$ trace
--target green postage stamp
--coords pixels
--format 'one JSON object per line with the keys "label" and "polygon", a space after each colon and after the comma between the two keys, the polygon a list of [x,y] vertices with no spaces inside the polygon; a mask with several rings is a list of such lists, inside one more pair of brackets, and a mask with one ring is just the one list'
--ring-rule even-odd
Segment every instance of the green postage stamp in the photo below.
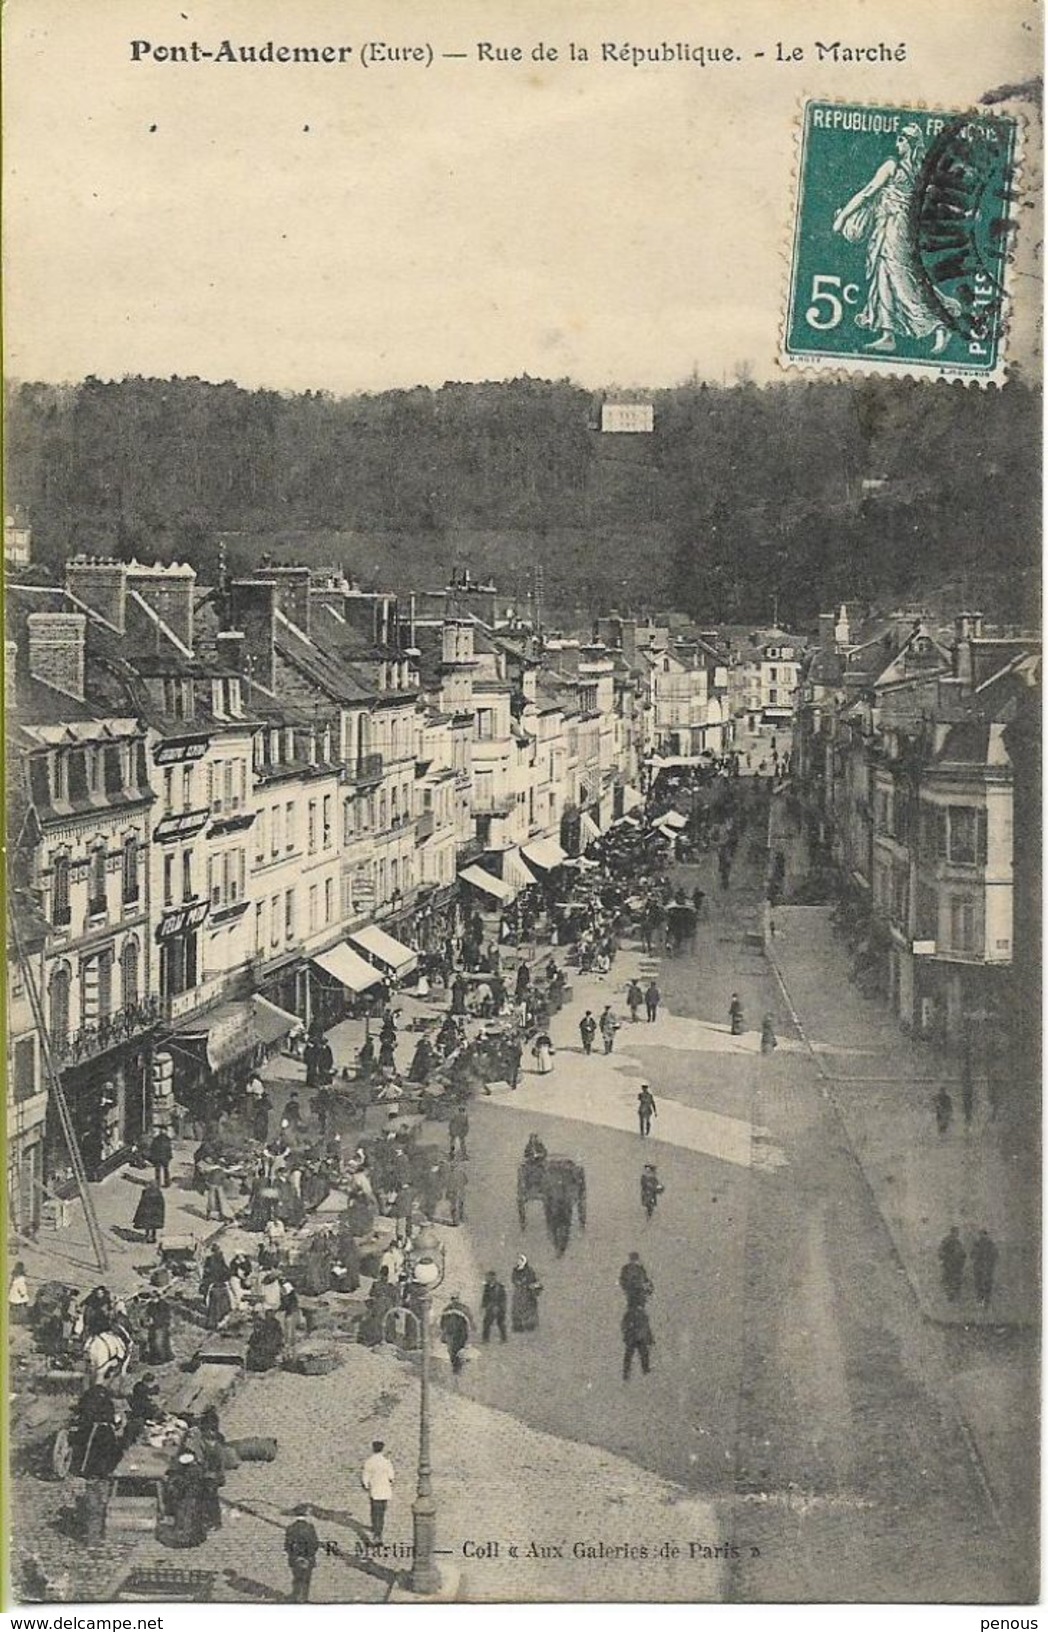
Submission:
{"label": "green postage stamp", "polygon": [[1004,379],[1009,275],[1015,218],[1018,123],[1014,116],[988,111],[961,113],[811,100],[804,105],[782,363],[830,371],[892,373],[997,381]]}

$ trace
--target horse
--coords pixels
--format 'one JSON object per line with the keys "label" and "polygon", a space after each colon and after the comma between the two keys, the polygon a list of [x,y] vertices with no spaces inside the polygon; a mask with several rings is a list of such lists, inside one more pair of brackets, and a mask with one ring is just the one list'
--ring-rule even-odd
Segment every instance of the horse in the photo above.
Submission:
{"label": "horse", "polygon": [[128,1335],[120,1331],[108,1330],[88,1338],[84,1343],[83,1352],[88,1386],[109,1383],[126,1374],[131,1359],[132,1341]]}

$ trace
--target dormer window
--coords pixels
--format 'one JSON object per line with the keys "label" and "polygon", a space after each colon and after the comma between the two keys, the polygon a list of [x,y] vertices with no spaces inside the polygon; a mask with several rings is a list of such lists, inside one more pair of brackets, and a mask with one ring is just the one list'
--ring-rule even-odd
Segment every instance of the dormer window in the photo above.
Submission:
{"label": "dormer window", "polygon": [[278,729],[272,729],[269,734],[269,761],[271,766],[275,768],[280,764],[280,734]]}
{"label": "dormer window", "polygon": [[242,717],[243,711],[241,684],[239,677],[234,677],[227,680],[229,708],[229,712],[232,717]]}
{"label": "dormer window", "polygon": [[225,718],[226,714],[224,690],[224,682],[220,679],[214,679],[211,684],[211,702],[212,712],[216,718]]}
{"label": "dormer window", "polygon": [[295,751],[295,734],[293,728],[287,727],[284,734],[285,762],[290,762],[294,760],[296,756]]}

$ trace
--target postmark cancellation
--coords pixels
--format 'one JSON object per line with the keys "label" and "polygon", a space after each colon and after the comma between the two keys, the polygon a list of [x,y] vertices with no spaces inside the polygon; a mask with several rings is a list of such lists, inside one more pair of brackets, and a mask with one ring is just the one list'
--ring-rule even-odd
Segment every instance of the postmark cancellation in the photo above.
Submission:
{"label": "postmark cancellation", "polygon": [[810,100],[803,107],[781,363],[830,373],[897,374],[998,383],[1006,377],[1010,265],[1013,257],[1020,130],[1015,115],[993,111],[959,112]]}

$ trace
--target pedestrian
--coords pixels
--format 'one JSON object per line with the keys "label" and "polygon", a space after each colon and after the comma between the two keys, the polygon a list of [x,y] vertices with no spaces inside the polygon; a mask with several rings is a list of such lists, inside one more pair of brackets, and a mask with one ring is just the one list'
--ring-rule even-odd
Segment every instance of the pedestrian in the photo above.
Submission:
{"label": "pedestrian", "polygon": [[301,1126],[301,1108],[296,1092],[292,1091],[285,1104],[283,1116],[283,1123],[288,1129],[297,1134]]}
{"label": "pedestrian", "polygon": [[25,1264],[22,1260],[17,1260],[13,1267],[9,1283],[8,1302],[9,1320],[14,1325],[27,1325],[29,1321],[29,1311],[30,1299],[28,1289]]}
{"label": "pedestrian", "polygon": [[522,1043],[519,1037],[515,1037],[508,1046],[505,1053],[505,1059],[507,1079],[512,1089],[516,1090],[519,1085],[523,1053]]}
{"label": "pedestrian", "polygon": [[464,1158],[468,1155],[466,1142],[469,1130],[469,1118],[463,1105],[456,1105],[449,1118],[448,1128],[449,1134],[449,1155],[454,1158],[457,1150]]}
{"label": "pedestrian", "polygon": [[948,1300],[954,1303],[960,1297],[967,1254],[960,1239],[958,1226],[954,1225],[939,1246],[939,1255],[943,1289]]}
{"label": "pedestrian", "polygon": [[252,1105],[252,1135],[255,1140],[263,1144],[267,1143],[269,1132],[269,1119],[273,1104],[265,1090],[258,1096],[253,1098]]}
{"label": "pedestrian", "polygon": [[631,1251],[628,1256],[628,1261],[621,1269],[619,1279],[620,1288],[625,1294],[628,1306],[636,1304],[644,1305],[654,1289],[653,1284],[636,1251]]}
{"label": "pedestrian", "polygon": [[452,1371],[457,1375],[463,1368],[463,1352],[468,1345],[472,1329],[472,1320],[468,1310],[455,1293],[440,1316],[440,1334],[447,1348]]}
{"label": "pedestrian", "polygon": [[645,992],[644,999],[648,1023],[655,1023],[661,999],[661,992],[656,982],[653,978]]}
{"label": "pedestrian", "polygon": [[385,1446],[383,1440],[373,1440],[372,1453],[364,1463],[361,1472],[361,1483],[370,1499],[370,1528],[373,1542],[377,1545],[382,1543],[386,1513],[395,1480],[395,1471],[391,1462],[384,1454]]}
{"label": "pedestrian", "polygon": [[155,1244],[157,1240],[157,1232],[163,1230],[165,1222],[166,1206],[159,1181],[153,1180],[146,1185],[139,1199],[133,1220],[133,1228],[143,1231],[147,1243]]}
{"label": "pedestrian", "polygon": [[165,1127],[159,1127],[149,1146],[149,1159],[153,1166],[156,1185],[166,1188],[170,1186],[170,1165],[173,1158],[173,1148],[171,1139]]}
{"label": "pedestrian", "polygon": [[283,1323],[284,1335],[284,1353],[290,1359],[295,1359],[297,1336],[301,1318],[301,1310],[298,1294],[291,1280],[283,1279],[280,1288],[280,1311]]}
{"label": "pedestrian", "polygon": [[225,1190],[228,1174],[226,1169],[220,1162],[216,1162],[207,1169],[206,1180],[206,1219],[210,1220],[213,1216],[222,1221],[228,1221],[233,1215],[227,1204]]}
{"label": "pedestrian", "polygon": [[744,1012],[738,994],[733,992],[729,1007],[729,1014],[730,1030],[732,1035],[741,1035],[744,1028]]}
{"label": "pedestrian", "polygon": [[760,1045],[762,1054],[771,1053],[777,1046],[777,1039],[774,1028],[774,1022],[771,1014],[765,1014],[762,1021],[761,1040]]}
{"label": "pedestrian", "polygon": [[597,1023],[590,1010],[586,1010],[584,1015],[579,1024],[579,1031],[584,1055],[591,1055],[593,1042],[597,1032]]}
{"label": "pedestrian", "polygon": [[610,1006],[606,1005],[598,1023],[603,1042],[605,1055],[610,1055],[613,1050],[615,1034],[619,1027],[619,1023]]}
{"label": "pedestrian", "polygon": [[961,1073],[961,1086],[962,1108],[966,1131],[971,1132],[974,1113],[975,1092],[970,1049],[967,1045],[963,1055]]}
{"label": "pedestrian", "polygon": [[630,981],[627,989],[626,998],[630,1013],[631,1023],[637,1023],[639,1011],[644,1001],[643,992],[638,982],[634,979]]}
{"label": "pedestrian", "polygon": [[658,1181],[657,1170],[654,1164],[645,1164],[640,1181],[641,1202],[649,1221],[653,1216],[657,1206],[658,1197],[664,1192],[664,1186]]}
{"label": "pedestrian", "polygon": [[514,1331],[518,1332],[535,1330],[538,1326],[538,1298],[543,1288],[534,1269],[529,1263],[525,1254],[520,1254],[512,1273],[511,1324]]}
{"label": "pedestrian", "polygon": [[650,1352],[654,1341],[646,1308],[642,1303],[629,1304],[622,1318],[621,1327],[624,1344],[623,1379],[628,1381],[634,1354],[639,1356],[642,1374],[647,1375],[650,1369]]}
{"label": "pedestrian", "polygon": [[648,1085],[643,1083],[637,1097],[637,1111],[640,1135],[645,1138],[650,1135],[652,1118],[657,1115],[656,1103]]}
{"label": "pedestrian", "polygon": [[164,1510],[171,1516],[171,1525],[166,1534],[169,1545],[178,1548],[192,1548],[202,1545],[208,1534],[209,1496],[205,1473],[192,1452],[183,1450],[169,1467],[164,1480],[163,1497]]}
{"label": "pedestrian", "polygon": [[550,1036],[547,1031],[540,1031],[536,1036],[531,1047],[532,1054],[536,1061],[537,1070],[538,1074],[549,1074],[553,1067],[553,1060],[554,1050]]}
{"label": "pedestrian", "polygon": [[489,1341],[492,1327],[496,1327],[502,1342],[507,1342],[506,1322],[507,1302],[506,1288],[499,1280],[495,1269],[487,1271],[481,1297],[482,1323],[482,1339],[485,1343]]}
{"label": "pedestrian", "polygon": [[944,1084],[933,1099],[933,1103],[938,1131],[940,1135],[945,1135],[949,1128],[953,1112],[953,1101]]}
{"label": "pedestrian", "polygon": [[467,1168],[461,1159],[453,1159],[448,1170],[446,1184],[446,1195],[449,1207],[450,1221],[453,1227],[457,1227],[465,1221],[465,1199],[468,1181]]}
{"label": "pedestrian", "polygon": [[705,894],[697,885],[692,892],[692,904],[697,919],[702,916],[702,911],[705,898]]}
{"label": "pedestrian", "polygon": [[991,1300],[995,1271],[998,1258],[998,1249],[986,1229],[981,1229],[972,1246],[971,1252],[972,1274],[976,1299],[984,1307],[988,1307]]}
{"label": "pedestrian", "polygon": [[309,1601],[310,1585],[320,1544],[316,1529],[308,1519],[300,1517],[293,1520],[285,1530],[284,1545],[292,1580],[291,1603],[305,1603]]}

